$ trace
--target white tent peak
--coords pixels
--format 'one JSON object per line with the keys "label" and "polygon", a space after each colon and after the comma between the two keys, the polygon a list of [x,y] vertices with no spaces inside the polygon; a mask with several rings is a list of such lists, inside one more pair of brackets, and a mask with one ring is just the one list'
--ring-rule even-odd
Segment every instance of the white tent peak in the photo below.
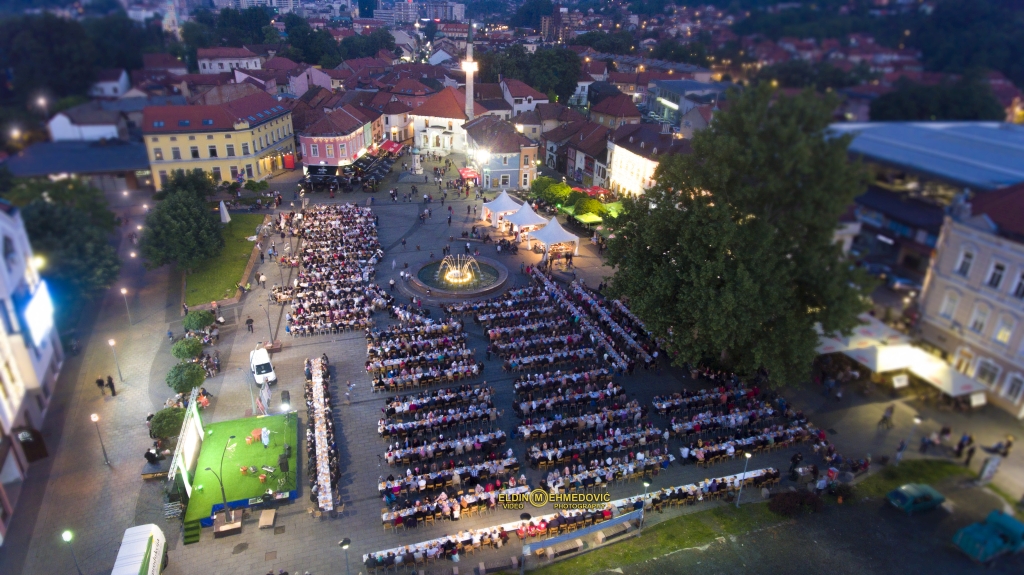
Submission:
{"label": "white tent peak", "polygon": [[525,226],[535,226],[547,224],[549,220],[537,214],[532,208],[528,201],[526,202],[514,213],[506,217],[505,220],[514,225],[522,227]]}

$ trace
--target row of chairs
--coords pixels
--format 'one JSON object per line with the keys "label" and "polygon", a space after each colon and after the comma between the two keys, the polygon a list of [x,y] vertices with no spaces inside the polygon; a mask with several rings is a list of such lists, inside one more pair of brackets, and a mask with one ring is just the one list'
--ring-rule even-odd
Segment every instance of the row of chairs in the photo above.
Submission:
{"label": "row of chairs", "polygon": [[[532,386],[527,390],[525,389],[516,391],[515,403],[518,403],[526,400],[526,395],[527,391],[534,392],[541,392],[561,387],[582,385],[582,383],[563,383],[559,378],[546,381],[544,385]],[[603,387],[606,384],[612,380],[612,375],[603,375],[591,379],[591,382]]]}
{"label": "row of chairs", "polygon": [[390,433],[386,428],[381,435],[383,439],[388,440],[394,437],[404,438],[408,436],[418,436],[429,435],[439,431],[456,431],[486,428],[492,428],[502,412],[496,411],[489,416],[486,416],[449,422],[442,425],[439,424],[426,429],[420,428],[410,430],[404,429],[398,430],[394,433]]}
{"label": "row of chairs", "polygon": [[437,385],[448,385],[459,382],[464,379],[468,379],[478,376],[470,372],[455,371],[447,374],[443,373],[436,376],[425,375],[417,379],[412,379],[408,381],[404,381],[396,382],[384,380],[384,383],[379,384],[377,379],[373,381],[373,393],[393,393]]}

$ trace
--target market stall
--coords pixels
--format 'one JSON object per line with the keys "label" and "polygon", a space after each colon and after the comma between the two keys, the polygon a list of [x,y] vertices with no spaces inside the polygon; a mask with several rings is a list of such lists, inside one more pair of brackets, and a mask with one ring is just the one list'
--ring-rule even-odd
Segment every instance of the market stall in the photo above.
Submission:
{"label": "market stall", "polygon": [[[540,216],[532,209],[531,205],[527,202],[522,205],[520,209],[506,217],[505,221],[512,225],[515,230],[520,232],[521,236],[529,237],[529,233],[547,224],[549,220]],[[532,246],[528,241],[528,248]]]}
{"label": "market stall", "polygon": [[503,191],[493,201],[484,203],[482,217],[489,222],[491,226],[498,227],[499,223],[504,217],[517,211],[521,208],[520,204],[516,202],[509,196],[507,192]]}
{"label": "market stall", "polygon": [[551,252],[551,248],[557,244],[573,244],[574,255],[578,255],[579,238],[562,227],[556,218],[552,218],[548,224],[543,228],[533,233],[532,238],[545,246],[544,253],[545,260]]}

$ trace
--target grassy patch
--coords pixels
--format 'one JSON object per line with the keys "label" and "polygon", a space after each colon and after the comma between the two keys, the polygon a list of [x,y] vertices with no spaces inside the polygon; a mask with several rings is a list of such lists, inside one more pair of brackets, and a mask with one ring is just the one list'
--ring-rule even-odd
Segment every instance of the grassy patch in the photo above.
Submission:
{"label": "grassy patch", "polygon": [[970,470],[953,462],[938,460],[905,460],[898,465],[887,467],[857,485],[857,492],[859,496],[874,497],[882,497],[891,490],[907,483],[922,483],[932,485],[944,480],[955,477],[966,477],[974,475]]}
{"label": "grassy patch", "polygon": [[185,299],[187,304],[192,306],[232,297],[244,271],[254,245],[244,238],[254,235],[257,226],[262,223],[264,216],[260,214],[235,214],[224,230],[225,246],[220,255],[205,262],[198,267],[195,272],[186,277]]}
{"label": "grassy patch", "polygon": [[742,505],[739,509],[731,505],[724,505],[705,511],[683,515],[646,528],[642,537],[637,537],[592,551],[577,558],[561,561],[532,572],[542,575],[578,575],[582,573],[592,573],[633,564],[679,549],[704,545],[722,536],[735,535],[782,522],[783,518],[771,512],[764,503]]}

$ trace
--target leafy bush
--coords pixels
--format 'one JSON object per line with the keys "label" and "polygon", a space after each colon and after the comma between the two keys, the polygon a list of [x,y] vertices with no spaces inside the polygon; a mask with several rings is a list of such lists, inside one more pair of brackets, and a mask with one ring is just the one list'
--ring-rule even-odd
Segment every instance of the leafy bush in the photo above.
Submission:
{"label": "leafy bush", "polygon": [[855,488],[853,485],[845,483],[838,483],[828,491],[830,494],[838,498],[840,497],[844,499],[844,501],[848,501],[852,499],[855,493]]}
{"label": "leafy bush", "polygon": [[186,411],[184,408],[179,408],[173,407],[161,410],[154,415],[150,423],[150,429],[153,436],[164,439],[178,436],[182,426]]}
{"label": "leafy bush", "polygon": [[182,361],[190,360],[199,356],[202,352],[203,347],[201,342],[198,338],[190,337],[186,337],[174,343],[172,346],[171,352],[174,357]]}
{"label": "leafy bush", "polygon": [[205,310],[198,310],[194,311],[191,311],[184,317],[183,326],[186,330],[200,330],[214,323],[215,319],[213,312]]}
{"label": "leafy bush", "polygon": [[167,384],[178,393],[188,394],[191,390],[201,385],[205,379],[205,371],[198,363],[179,363],[171,368],[166,377]]}
{"label": "leafy bush", "polygon": [[532,197],[538,199],[544,199],[544,194],[548,188],[557,182],[555,179],[544,176],[538,176],[533,182],[530,187],[530,192]]}
{"label": "leafy bush", "polygon": [[578,216],[590,213],[600,216],[604,216],[607,212],[607,210],[603,204],[597,200],[590,198],[582,198],[575,203],[575,209],[574,214]]}
{"label": "leafy bush", "polygon": [[824,503],[819,496],[813,493],[805,491],[798,491],[794,492],[786,492],[775,495],[769,502],[769,509],[773,512],[786,517],[796,517],[806,512],[816,513],[822,511],[824,507]]}
{"label": "leafy bush", "polygon": [[565,205],[567,206],[574,205],[581,200],[588,197],[584,192],[576,191],[575,190],[570,192],[569,196],[566,198]]}
{"label": "leafy bush", "polygon": [[250,179],[245,182],[244,189],[255,192],[261,192],[266,191],[269,187],[269,183],[265,181],[258,181]]}
{"label": "leafy bush", "polygon": [[541,198],[551,204],[560,205],[565,204],[572,191],[571,187],[564,183],[555,183],[547,188]]}

